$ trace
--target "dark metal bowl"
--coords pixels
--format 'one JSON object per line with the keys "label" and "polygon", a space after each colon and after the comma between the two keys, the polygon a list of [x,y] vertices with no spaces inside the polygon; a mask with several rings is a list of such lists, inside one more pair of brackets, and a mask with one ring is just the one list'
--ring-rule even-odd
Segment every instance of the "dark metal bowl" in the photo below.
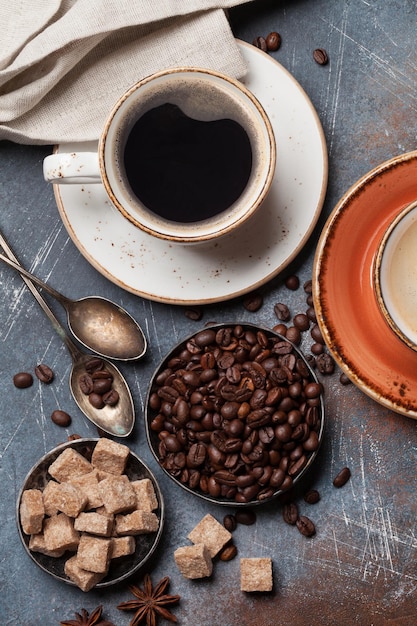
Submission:
{"label": "dark metal bowl", "polygon": [[[40,553],[29,551],[29,536],[24,533],[21,525],[19,510],[23,491],[27,489],[38,489],[43,490],[49,480],[48,473],[48,468],[65,449],[71,447],[89,460],[96,444],[99,439],[83,438],[64,443],[59,445],[44,456],[34,465],[25,478],[17,500],[16,517],[19,534],[25,549],[32,560],[43,570],[55,578],[71,585],[76,585],[64,573],[65,560],[71,556],[70,552],[59,558],[50,557]],[[159,526],[157,532],[137,536],[135,552],[131,555],[112,560],[109,571],[105,578],[93,588],[101,588],[116,584],[129,577],[142,567],[154,552],[162,535],[164,520],[164,504],[162,494],[154,476],[142,460],[131,451],[127,461],[125,473],[130,480],[148,478],[152,481],[159,506],[155,511],[159,521]]]}
{"label": "dark metal bowl", "polygon": [[[269,339],[286,342],[292,349],[294,354],[304,362],[309,371],[309,381],[318,383],[314,372],[301,351],[284,337],[271,330],[247,323],[230,323],[228,324],[218,324],[203,328],[199,331],[187,337],[175,346],[163,359],[151,379],[147,395],[145,407],[145,420],[148,443],[153,454],[164,471],[175,483],[188,492],[215,504],[232,506],[253,506],[268,502],[282,495],[287,489],[278,488],[269,497],[253,499],[247,502],[240,502],[227,497],[215,497],[200,488],[192,488],[183,482],[180,475],[175,475],[166,469],[162,463],[159,451],[160,441],[158,433],[150,426],[158,414],[157,410],[151,408],[150,399],[158,387],[157,380],[162,371],[166,369],[173,358],[178,357],[198,333],[210,329],[216,332],[221,329],[230,328],[239,325],[246,331],[251,331],[255,333],[259,331],[264,332]],[[319,443],[318,448],[309,454],[305,465],[293,479],[291,487],[295,485],[308,471],[317,455],[323,437],[325,416],[323,394],[321,394],[318,410],[320,419],[320,423],[317,432]]]}

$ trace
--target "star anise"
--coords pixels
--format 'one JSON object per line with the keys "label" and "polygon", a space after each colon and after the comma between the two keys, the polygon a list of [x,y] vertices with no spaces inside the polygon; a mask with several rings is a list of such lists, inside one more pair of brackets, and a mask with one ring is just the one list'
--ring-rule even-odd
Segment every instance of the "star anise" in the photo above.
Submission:
{"label": "star anise", "polygon": [[81,609],[81,613],[82,614],[75,612],[76,620],[71,620],[61,621],[60,624],[62,626],[115,626],[114,623],[107,620],[101,619],[102,611],[103,608],[100,604],[90,615],[84,608]]}
{"label": "star anise", "polygon": [[129,586],[129,590],[137,598],[134,600],[123,602],[116,607],[119,609],[125,611],[133,610],[137,612],[130,623],[130,626],[138,626],[146,621],[146,626],[156,626],[158,615],[171,622],[177,622],[177,618],[165,607],[179,603],[180,595],[171,595],[165,594],[169,584],[170,580],[168,576],[162,578],[154,588],[150,577],[147,573],[144,578],[143,590],[135,586]]}

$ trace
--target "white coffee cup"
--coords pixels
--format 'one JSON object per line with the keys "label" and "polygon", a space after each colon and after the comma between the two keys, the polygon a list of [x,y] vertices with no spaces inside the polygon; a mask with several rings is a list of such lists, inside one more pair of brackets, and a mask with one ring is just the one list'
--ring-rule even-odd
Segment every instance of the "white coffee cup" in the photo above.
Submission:
{"label": "white coffee cup", "polygon": [[[204,242],[231,232],[255,213],[268,193],[274,175],[276,160],[276,144],[271,123],[263,107],[251,92],[238,81],[211,70],[198,68],[172,68],[149,76],[131,87],[117,102],[105,123],[96,153],[54,153],[44,159],[44,178],[49,182],[57,184],[83,184],[102,183],[112,204],[133,224],[149,234],[172,242],[189,243]],[[230,132],[230,141],[224,140],[216,158],[212,158],[209,165],[200,165],[201,150],[195,148],[203,142],[192,144],[195,158],[187,157],[191,164],[191,174],[187,174],[185,166],[181,163],[181,177],[172,174],[169,185],[165,180],[172,171],[175,164],[164,168],[154,142],[144,140],[146,129],[150,128],[151,111],[161,112],[167,105],[180,115],[184,114],[186,122],[193,126],[190,136],[196,135],[195,127],[203,130],[211,151],[215,136],[223,140],[220,128],[221,121],[230,120],[234,128],[243,130],[250,150],[251,167],[236,164],[232,175],[219,170],[219,158],[223,157],[224,171],[228,171],[228,163],[234,163],[231,154],[240,164],[241,144],[235,143],[235,136]],[[134,146],[141,164],[135,181],[130,171],[134,166],[125,163],[125,156],[140,125],[142,129],[142,139]],[[177,217],[177,204],[183,204],[183,198],[187,201],[194,212],[192,217]],[[149,201],[140,199],[133,189],[136,184],[147,187]],[[197,180],[196,173],[201,176],[206,186],[198,184],[191,195],[191,182]],[[222,184],[233,199],[216,191]],[[151,151],[154,159],[153,170],[145,156]],[[162,123],[155,124],[155,134],[160,138]],[[202,218],[199,209],[204,203],[208,212]],[[214,170],[212,185],[205,173]],[[161,204],[157,211],[149,205],[157,201]],[[235,178],[242,188],[231,188]],[[184,190],[183,197],[178,189],[179,179]],[[177,198],[177,202],[166,200],[173,197]],[[142,170],[148,173],[140,178]],[[173,206],[175,211],[166,215]],[[245,178],[239,174],[245,170]]]}
{"label": "white coffee cup", "polygon": [[407,346],[417,351],[417,200],[404,208],[392,222],[387,229],[378,248],[376,257],[374,278],[377,299],[381,310],[390,328]]}

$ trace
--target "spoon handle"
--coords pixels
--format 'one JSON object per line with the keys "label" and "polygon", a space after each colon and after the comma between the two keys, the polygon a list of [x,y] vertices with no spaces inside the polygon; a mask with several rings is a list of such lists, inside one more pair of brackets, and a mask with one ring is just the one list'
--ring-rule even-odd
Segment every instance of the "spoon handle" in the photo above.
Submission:
{"label": "spoon handle", "polygon": [[[53,325],[54,329],[66,345],[73,359],[76,359],[80,353],[78,349],[70,339],[60,322],[57,319],[47,303],[41,295],[30,278],[22,273],[21,276],[22,278],[42,309]],[[12,261],[20,267],[20,264],[17,258],[14,254],[0,230],[0,244],[8,259]]]}

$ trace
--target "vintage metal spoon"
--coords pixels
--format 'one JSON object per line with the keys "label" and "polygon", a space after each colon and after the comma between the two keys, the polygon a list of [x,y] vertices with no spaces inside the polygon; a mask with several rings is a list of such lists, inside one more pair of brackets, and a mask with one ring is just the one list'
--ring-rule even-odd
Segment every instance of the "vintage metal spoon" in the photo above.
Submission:
{"label": "vintage metal spoon", "polygon": [[[91,296],[76,300],[69,299],[29,272],[18,263],[0,253],[0,260],[17,270],[21,275],[25,276],[40,286],[63,306],[67,313],[67,321],[69,328],[78,341],[87,348],[104,357],[125,361],[137,360],[145,354],[147,346],[146,339],[142,330],[135,320],[122,308],[115,303],[99,296]],[[4,238],[0,235],[0,242],[4,248]]]}
{"label": "vintage metal spoon", "polygon": [[[48,305],[30,279],[22,274],[22,278],[25,282],[40,306],[51,322],[55,330],[67,346],[73,362],[69,383],[71,392],[75,401],[80,409],[88,419],[98,427],[107,433],[119,437],[126,437],[131,433],[135,420],[135,415],[132,397],[126,381],[118,369],[111,363],[103,359],[104,368],[113,375],[113,387],[119,395],[119,402],[114,406],[105,405],[102,409],[95,408],[90,402],[88,396],[81,391],[80,384],[80,377],[86,372],[85,364],[92,359],[95,355],[83,353],[72,341]],[[17,260],[4,238],[0,236],[1,245],[9,258],[18,264]]]}

